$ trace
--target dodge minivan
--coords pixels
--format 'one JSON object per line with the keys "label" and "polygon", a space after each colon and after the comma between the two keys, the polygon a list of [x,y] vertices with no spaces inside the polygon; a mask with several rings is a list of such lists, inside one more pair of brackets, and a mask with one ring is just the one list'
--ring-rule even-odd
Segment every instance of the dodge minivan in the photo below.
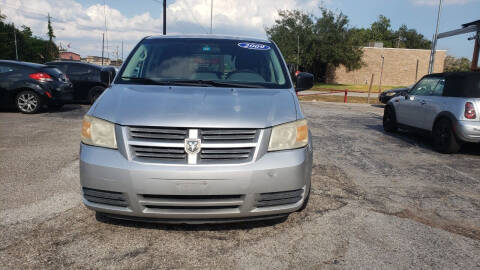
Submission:
{"label": "dodge minivan", "polygon": [[307,121],[300,107],[296,92],[313,87],[313,74],[301,73],[296,76],[294,86],[281,53],[273,41],[261,39],[206,35],[200,36],[161,36],[144,38],[133,49],[111,85],[96,101],[84,117],[82,125],[80,155],[80,178],[84,204],[101,216],[142,221],[182,223],[208,223],[280,218],[306,207],[310,193],[312,162],[312,140]]}

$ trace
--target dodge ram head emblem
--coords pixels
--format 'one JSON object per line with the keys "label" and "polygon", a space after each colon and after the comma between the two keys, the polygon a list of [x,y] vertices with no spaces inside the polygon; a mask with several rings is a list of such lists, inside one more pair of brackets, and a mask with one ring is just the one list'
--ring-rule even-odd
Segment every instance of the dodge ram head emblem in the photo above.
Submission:
{"label": "dodge ram head emblem", "polygon": [[185,139],[185,151],[189,154],[196,154],[200,152],[201,148],[201,140],[199,139]]}

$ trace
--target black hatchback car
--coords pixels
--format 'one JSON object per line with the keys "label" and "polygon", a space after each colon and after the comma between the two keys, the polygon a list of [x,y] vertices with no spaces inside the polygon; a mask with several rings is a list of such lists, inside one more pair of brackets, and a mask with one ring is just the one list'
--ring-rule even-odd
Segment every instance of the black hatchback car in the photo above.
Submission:
{"label": "black hatchback car", "polygon": [[66,74],[69,79],[73,84],[74,92],[74,102],[84,102],[93,103],[103,92],[110,84],[116,73],[114,67],[104,67],[88,63],[72,61],[56,61],[47,63],[48,65],[55,66]]}
{"label": "black hatchback car", "polygon": [[24,62],[4,60],[0,60],[0,106],[5,108],[12,107],[16,107],[20,112],[29,114],[38,112],[45,104],[51,107],[60,107],[66,103],[71,102],[73,91],[72,85],[68,79],[61,71],[54,67],[40,64]]}

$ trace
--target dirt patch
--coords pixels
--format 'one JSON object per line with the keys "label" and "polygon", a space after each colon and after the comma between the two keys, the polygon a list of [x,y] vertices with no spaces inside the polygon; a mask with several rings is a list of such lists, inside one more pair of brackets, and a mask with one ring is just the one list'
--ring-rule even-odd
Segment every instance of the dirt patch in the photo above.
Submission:
{"label": "dirt patch", "polygon": [[401,211],[392,213],[379,210],[373,209],[373,211],[388,215],[395,216],[401,218],[409,219],[435,228],[441,229],[446,231],[464,236],[476,240],[480,240],[480,227],[469,227],[457,224],[458,222],[447,220],[438,216],[433,213],[427,212],[420,209],[411,210],[409,209],[405,209]]}

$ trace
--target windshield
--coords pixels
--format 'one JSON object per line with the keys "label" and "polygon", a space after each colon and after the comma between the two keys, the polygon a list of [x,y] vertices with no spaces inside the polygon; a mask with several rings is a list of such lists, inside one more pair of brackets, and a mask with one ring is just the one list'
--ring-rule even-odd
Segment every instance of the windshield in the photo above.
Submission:
{"label": "windshield", "polygon": [[144,39],[134,50],[122,69],[116,83],[165,84],[177,84],[181,83],[200,84],[208,84],[208,86],[229,87],[291,88],[284,65],[276,48],[272,43],[262,43],[237,40],[172,38],[164,38],[162,39]]}

